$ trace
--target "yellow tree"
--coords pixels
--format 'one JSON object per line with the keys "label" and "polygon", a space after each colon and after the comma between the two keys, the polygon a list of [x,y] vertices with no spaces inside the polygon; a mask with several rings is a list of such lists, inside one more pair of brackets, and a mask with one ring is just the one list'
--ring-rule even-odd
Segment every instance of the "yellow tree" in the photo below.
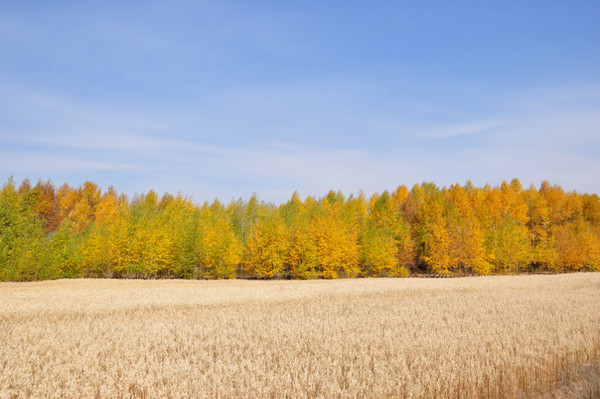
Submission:
{"label": "yellow tree", "polygon": [[451,237],[448,230],[447,222],[445,216],[445,202],[441,192],[438,187],[431,183],[424,183],[420,186],[414,186],[412,194],[417,204],[417,227],[416,232],[418,241],[421,248],[421,258],[425,263],[428,269],[435,274],[448,274],[452,272],[453,266]]}
{"label": "yellow tree", "polygon": [[40,180],[33,189],[38,193],[37,202],[34,207],[35,211],[37,212],[44,222],[44,226],[47,232],[53,232],[59,227],[59,221],[58,213],[59,209],[56,194],[56,190],[54,186],[50,181],[44,182]]}
{"label": "yellow tree", "polygon": [[60,221],[67,219],[70,230],[76,233],[83,232],[95,219],[95,209],[101,198],[101,192],[97,185],[89,181],[84,183],[83,187],[76,189],[72,188],[65,184],[58,190],[57,199],[59,209],[58,213]]}
{"label": "yellow tree", "polygon": [[594,229],[600,228],[600,197],[596,194],[584,194],[581,199],[582,203],[582,213],[585,220],[589,222]]}
{"label": "yellow tree", "polygon": [[399,185],[394,191],[391,196],[391,205],[394,210],[401,211],[408,198],[410,194],[408,188],[404,185]]}
{"label": "yellow tree", "polygon": [[474,190],[469,181],[464,188],[457,184],[444,191],[446,198],[446,208],[448,223],[448,228],[452,249],[451,261],[454,268],[459,269],[463,272],[473,272],[477,274],[487,274],[491,272],[492,267],[489,261],[485,245],[485,236],[482,230],[470,197]]}
{"label": "yellow tree", "polygon": [[67,218],[68,216],[78,203],[82,196],[80,190],[76,190],[65,183],[59,189],[56,194],[56,198],[58,205],[58,223],[60,224],[63,220]]}
{"label": "yellow tree", "polygon": [[405,185],[399,185],[391,196],[392,208],[398,211],[401,217],[396,233],[396,238],[398,249],[398,260],[399,274],[404,274],[408,271],[416,269],[417,251],[414,240],[411,223],[415,223],[415,208],[413,208],[415,204],[412,194]]}
{"label": "yellow tree", "polygon": [[164,218],[162,218],[157,195],[152,189],[146,194],[140,196],[133,201],[131,214],[132,230],[131,234],[132,246],[131,267],[129,268],[135,275],[145,277],[157,277],[167,273],[170,269],[171,251],[173,244],[168,232]]}
{"label": "yellow tree", "polygon": [[256,222],[266,216],[270,210],[269,206],[258,200],[257,195],[253,194],[250,199],[246,202],[241,199],[232,202],[228,205],[226,210],[231,221],[233,230],[239,238],[242,244],[245,245],[246,239],[251,233]]}
{"label": "yellow tree", "polygon": [[417,251],[414,244],[411,234],[410,226],[405,222],[400,239],[396,239],[396,243],[398,248],[398,255],[397,270],[393,272],[394,275],[405,276],[411,273],[409,272],[416,268]]}
{"label": "yellow tree", "polygon": [[527,225],[531,249],[531,256],[534,266],[541,269],[552,270],[556,268],[557,255],[555,243],[555,238],[552,232],[552,225],[550,217],[550,209],[547,199],[532,185],[525,193],[525,198],[528,208],[528,221]]}
{"label": "yellow tree", "polygon": [[341,203],[340,215],[343,222],[350,233],[354,236],[359,237],[367,222],[368,206],[367,202],[363,193],[362,192],[357,196],[351,195],[348,199]]}
{"label": "yellow tree", "polygon": [[67,218],[70,227],[72,231],[77,233],[82,232],[88,227],[92,220],[92,209],[91,207],[85,198],[81,198],[77,203],[73,210],[69,214]]}
{"label": "yellow tree", "polygon": [[132,276],[134,267],[139,261],[139,255],[134,254],[134,225],[130,208],[129,203],[124,197],[119,202],[118,212],[115,214],[111,213],[110,218],[106,219],[103,225],[104,239],[107,240],[107,245],[110,256],[111,274],[118,276]]}
{"label": "yellow tree", "polygon": [[404,222],[401,215],[399,198],[394,198],[387,191],[380,195],[375,195],[371,198],[366,226],[361,237],[360,258],[364,274],[369,275],[408,275],[408,265],[414,257],[409,227]]}
{"label": "yellow tree", "polygon": [[[140,253],[142,249],[138,247],[138,260],[133,262],[134,232],[130,217],[131,216],[127,199],[123,197],[119,198],[113,188],[109,188],[96,205],[96,219],[87,235],[83,236],[86,244],[82,246],[82,253],[85,258],[84,271],[89,274],[106,277],[123,276],[130,276],[133,268],[139,261]],[[65,219],[65,223],[69,224],[69,219]]]}
{"label": "yellow tree", "polygon": [[310,226],[318,205],[310,196],[303,204],[297,192],[295,192],[290,200],[285,204],[280,207],[279,212],[286,228],[287,236],[287,248],[286,267],[293,278],[305,279],[316,278],[320,276],[316,243],[311,235]]}
{"label": "yellow tree", "polygon": [[104,225],[108,221],[112,220],[118,215],[120,206],[120,200],[116,192],[113,187],[109,187],[107,191],[98,202],[96,205],[95,216],[95,220],[98,225]]}
{"label": "yellow tree", "polygon": [[213,278],[235,278],[236,270],[241,261],[241,254],[242,248],[239,239],[234,232],[232,224],[224,207],[218,200],[215,200],[212,205],[204,204],[200,211],[200,217],[197,236],[196,255],[198,262],[198,270],[203,272],[202,276]]}
{"label": "yellow tree", "polygon": [[582,219],[580,219],[573,223],[565,224],[557,228],[557,240],[556,238],[558,257],[556,270],[561,271],[567,270],[572,271],[586,270],[600,271],[600,238],[590,225]]}
{"label": "yellow tree", "polygon": [[341,215],[342,203],[339,198],[325,198],[318,203],[315,203],[312,211],[311,218],[308,228],[308,233],[316,248],[316,260],[318,264],[318,268],[323,278],[336,278],[341,275],[345,277],[353,277],[359,273],[358,262],[358,247],[357,242],[358,238],[352,229],[346,226]]}
{"label": "yellow tree", "polygon": [[82,264],[82,272],[85,277],[112,277],[109,269],[110,263],[109,261],[110,257],[106,245],[108,241],[99,227],[95,226],[85,235],[80,233],[74,232],[67,221],[61,224],[60,230],[65,230],[71,233],[71,235],[76,236],[83,241],[81,254],[83,259]]}
{"label": "yellow tree", "polygon": [[288,272],[285,268],[287,261],[289,249],[288,235],[283,220],[275,209],[272,214],[263,219],[258,221],[251,233],[246,243],[246,260],[244,263],[244,270],[249,274],[261,278],[268,278],[279,277]]}
{"label": "yellow tree", "polygon": [[159,217],[153,220],[145,221],[141,224],[137,226],[134,237],[134,248],[137,267],[136,271],[145,277],[159,277],[164,274],[167,274],[170,267],[170,252],[172,245],[170,238],[166,233],[163,226],[159,221]]}
{"label": "yellow tree", "polygon": [[164,204],[163,218],[169,235],[172,239],[173,247],[171,251],[171,268],[167,270],[167,275],[170,276],[172,272],[174,276],[182,278],[192,278],[196,275],[198,262],[196,258],[196,245],[198,238],[199,211],[198,207],[193,204],[190,198],[179,195]]}
{"label": "yellow tree", "polygon": [[566,194],[561,187],[556,185],[552,186],[545,180],[541,185],[539,192],[542,197],[546,200],[549,211],[549,218],[553,226],[557,226],[574,221],[578,215],[581,215],[583,211],[581,202],[575,193]]}
{"label": "yellow tree", "polygon": [[399,251],[397,243],[392,234],[389,233],[370,224],[363,233],[360,249],[360,261],[363,267],[363,273],[369,276],[390,275],[390,271],[394,271],[398,269],[399,255]]}
{"label": "yellow tree", "polygon": [[423,258],[426,263],[432,272],[436,274],[448,274],[452,272],[453,265],[451,241],[444,218],[440,216],[430,220],[428,224],[428,229],[427,246]]}
{"label": "yellow tree", "polygon": [[366,225],[362,232],[359,257],[364,274],[368,276],[376,276],[384,274],[387,271],[396,269],[398,260],[398,250],[394,236],[393,231],[395,219],[389,194],[386,190],[382,195],[375,194],[369,199],[368,213]]}
{"label": "yellow tree", "polygon": [[490,229],[486,238],[489,254],[494,263],[494,272],[499,273],[514,273],[530,266],[532,258],[529,235],[527,228],[528,219],[528,210],[519,180],[514,179],[510,185],[506,182],[488,192],[489,213],[491,218]]}

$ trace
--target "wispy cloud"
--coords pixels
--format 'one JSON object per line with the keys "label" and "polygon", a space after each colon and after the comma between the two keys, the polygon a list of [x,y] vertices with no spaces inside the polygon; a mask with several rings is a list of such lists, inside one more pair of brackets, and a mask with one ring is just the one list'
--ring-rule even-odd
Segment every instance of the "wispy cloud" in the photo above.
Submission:
{"label": "wispy cloud", "polygon": [[[389,113],[372,116],[354,108],[364,104],[342,101],[347,93],[336,84],[325,88],[331,95],[313,96],[316,85],[297,90],[242,92],[223,97],[218,105],[193,113],[165,110],[155,112],[70,99],[65,96],[8,86],[2,101],[4,123],[0,130],[0,170],[7,175],[36,177],[68,176],[71,170],[105,185],[113,184],[130,194],[150,189],[191,194],[198,201],[249,196],[253,191],[270,201],[283,202],[296,190],[306,195],[322,195],[332,188],[355,194],[361,189],[368,193],[394,188],[398,184],[410,185],[426,180],[442,185],[471,180],[476,184],[495,183],[514,177],[520,178],[524,184],[537,183],[545,179],[579,191],[600,191],[600,178],[589,171],[600,170],[600,101],[592,92],[573,89],[568,96],[563,88],[496,103],[493,112],[457,123],[432,122],[426,118],[415,118],[393,127],[392,117],[386,128],[381,126],[382,117],[391,117]],[[331,139],[319,141],[316,137],[330,135],[332,130],[354,125],[367,130],[359,139],[338,137],[333,146]],[[238,129],[271,131],[248,140],[229,140],[226,134],[238,135]],[[327,107],[334,115],[312,116],[321,107]],[[212,129],[224,133],[224,137],[205,134]],[[289,129],[280,136],[275,133],[280,129]],[[308,140],[301,135],[308,132],[313,136]],[[37,116],[28,122],[29,114]],[[229,124],[227,118],[238,120]]]}
{"label": "wispy cloud", "polygon": [[498,120],[485,120],[481,121],[475,121],[462,123],[454,125],[438,127],[431,130],[428,136],[431,138],[450,138],[452,137],[469,135],[486,133],[492,130],[502,128],[504,121]]}

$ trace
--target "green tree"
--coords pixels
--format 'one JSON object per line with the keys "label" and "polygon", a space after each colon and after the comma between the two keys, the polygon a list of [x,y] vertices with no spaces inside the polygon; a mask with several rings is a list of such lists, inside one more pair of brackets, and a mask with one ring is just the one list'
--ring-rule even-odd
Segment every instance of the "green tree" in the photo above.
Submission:
{"label": "green tree", "polygon": [[168,233],[172,240],[173,246],[171,252],[171,269],[167,269],[167,276],[173,276],[181,278],[193,278],[198,275],[197,268],[199,261],[196,257],[196,246],[198,239],[199,223],[200,213],[198,208],[192,203],[191,199],[178,195],[165,205],[163,216]]}
{"label": "green tree", "polygon": [[48,268],[42,262],[42,256],[45,250],[45,236],[42,222],[33,208],[33,204],[30,199],[28,190],[23,190],[20,194],[16,189],[12,179],[5,184],[0,192],[0,280],[36,280],[56,277],[48,273]]}
{"label": "green tree", "polygon": [[360,261],[365,275],[373,276],[388,275],[408,275],[408,264],[413,262],[409,259],[414,257],[410,237],[410,230],[408,226],[403,220],[398,199],[390,195],[386,190],[382,195],[375,195],[371,198],[366,225],[362,235],[360,249]]}

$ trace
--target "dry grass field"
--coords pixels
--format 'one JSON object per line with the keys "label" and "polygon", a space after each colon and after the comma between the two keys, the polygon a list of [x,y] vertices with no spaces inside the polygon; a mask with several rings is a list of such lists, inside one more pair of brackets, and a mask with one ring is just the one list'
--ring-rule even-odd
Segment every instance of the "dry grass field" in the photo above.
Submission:
{"label": "dry grass field", "polygon": [[0,398],[238,398],[319,398],[537,398],[598,397],[600,342],[600,273],[539,276],[504,276],[451,279],[363,279],[324,281],[179,281],[67,280],[32,283],[0,283]]}

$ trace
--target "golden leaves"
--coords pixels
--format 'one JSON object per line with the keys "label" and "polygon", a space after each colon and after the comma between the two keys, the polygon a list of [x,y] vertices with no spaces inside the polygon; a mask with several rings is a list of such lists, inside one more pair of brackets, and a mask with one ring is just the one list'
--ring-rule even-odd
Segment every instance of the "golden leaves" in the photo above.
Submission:
{"label": "golden leaves", "polygon": [[295,192],[287,203],[277,206],[259,201],[255,194],[247,201],[232,201],[227,207],[218,201],[200,206],[185,197],[165,194],[161,199],[154,190],[128,199],[111,188],[104,192],[91,181],[79,187],[61,186],[58,190],[49,182],[39,182],[34,188],[27,180],[17,189],[12,179],[3,187],[0,198],[0,279],[26,279],[89,276],[163,278],[330,278],[365,276],[405,275],[409,273],[464,274],[515,273],[538,270],[559,271],[600,270],[600,196],[567,192],[544,181],[539,189],[532,186],[526,189],[515,179],[495,187],[489,185],[479,188],[470,183],[441,188],[432,183],[417,184],[410,190],[401,185],[390,194],[386,191],[367,200],[363,194],[346,198],[339,192],[332,191],[319,200],[309,196],[304,200]]}

